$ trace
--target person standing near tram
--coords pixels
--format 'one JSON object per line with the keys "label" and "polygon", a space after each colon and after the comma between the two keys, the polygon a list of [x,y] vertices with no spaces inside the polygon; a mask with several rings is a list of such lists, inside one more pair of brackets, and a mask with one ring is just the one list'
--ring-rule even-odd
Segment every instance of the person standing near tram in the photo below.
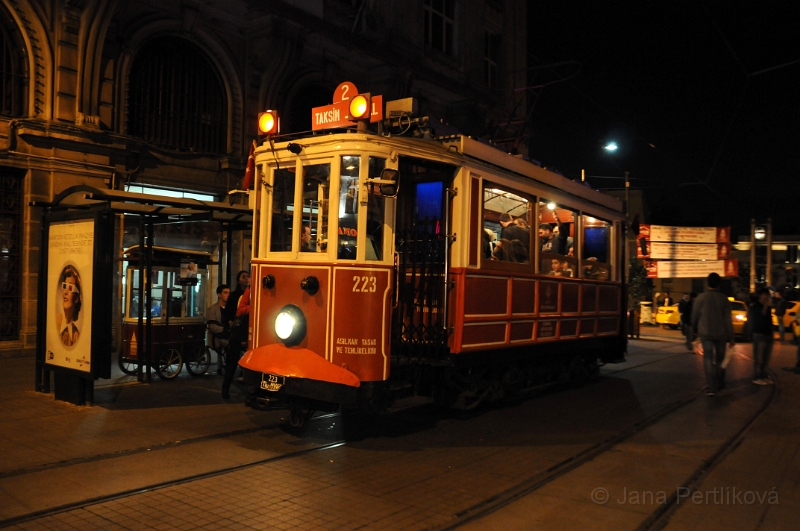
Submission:
{"label": "person standing near tram", "polygon": [[732,322],[732,305],[726,296],[719,290],[722,280],[718,273],[710,273],[707,278],[708,290],[697,297],[692,308],[691,319],[692,328],[701,339],[704,352],[704,367],[707,384],[707,396],[713,396],[724,387],[725,373],[721,367],[726,351],[726,341],[731,348],[735,345],[735,339]]}
{"label": "person standing near tram", "polygon": [[[238,367],[238,362],[244,349],[246,342],[234,336],[236,334],[231,334],[227,351],[225,372],[221,392],[223,399],[230,399],[230,386],[233,380]],[[236,288],[231,294],[226,307],[225,318],[229,327],[237,315],[237,308],[242,297],[247,293],[249,300],[250,277],[249,271],[242,270],[237,273],[236,278],[237,284]]]}

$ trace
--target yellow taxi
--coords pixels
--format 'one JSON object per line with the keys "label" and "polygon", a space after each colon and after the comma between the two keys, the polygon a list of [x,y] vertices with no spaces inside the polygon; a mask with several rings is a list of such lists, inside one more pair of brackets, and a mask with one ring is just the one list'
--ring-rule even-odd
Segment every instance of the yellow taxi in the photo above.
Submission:
{"label": "yellow taxi", "polygon": [[747,306],[744,302],[736,300],[730,297],[729,297],[732,307],[732,316],[734,333],[737,335],[746,335],[747,311]]}
{"label": "yellow taxi", "polygon": [[[793,330],[793,323],[800,314],[800,301],[786,301],[786,310],[783,317],[785,329],[788,330]],[[772,310],[772,325],[777,328],[778,324],[778,319],[775,313],[774,307]]]}
{"label": "yellow taxi", "polygon": [[662,306],[658,308],[656,316],[656,322],[665,328],[674,329],[680,329],[680,314],[678,310],[678,303],[667,306]]}

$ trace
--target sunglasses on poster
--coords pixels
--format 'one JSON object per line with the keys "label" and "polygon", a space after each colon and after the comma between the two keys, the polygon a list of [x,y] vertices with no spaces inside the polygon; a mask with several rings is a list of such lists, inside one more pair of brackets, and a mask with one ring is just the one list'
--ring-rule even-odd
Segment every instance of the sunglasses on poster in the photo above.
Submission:
{"label": "sunglasses on poster", "polygon": [[62,285],[62,289],[71,293],[80,293],[76,285],[71,283],[63,282]]}

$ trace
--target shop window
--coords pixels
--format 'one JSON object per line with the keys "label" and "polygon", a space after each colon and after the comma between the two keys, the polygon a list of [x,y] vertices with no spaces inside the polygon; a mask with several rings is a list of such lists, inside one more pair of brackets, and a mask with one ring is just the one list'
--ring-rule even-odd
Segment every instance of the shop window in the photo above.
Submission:
{"label": "shop window", "polygon": [[303,167],[304,174],[303,181],[301,218],[301,230],[299,242],[301,252],[309,252],[322,253],[327,252],[328,232],[328,211],[330,184],[330,164],[316,164]]}
{"label": "shop window", "polygon": [[0,62],[0,101],[0,115],[15,117],[25,115],[25,97],[28,81],[24,59],[24,49],[13,24],[0,7]]}
{"label": "shop window", "polygon": [[451,56],[455,55],[454,50],[454,34],[456,10],[456,0],[425,0],[424,5],[424,41],[427,46]]}
{"label": "shop window", "polygon": [[272,199],[271,231],[270,252],[287,252],[292,250],[293,220],[295,197],[295,168],[276,170],[274,174],[274,179]]}
{"label": "shop window", "polygon": [[538,206],[538,236],[540,252],[540,273],[555,276],[576,277],[577,265],[575,243],[575,224],[576,216],[575,212],[551,201],[540,199]]}
{"label": "shop window", "polygon": [[156,146],[174,150],[208,153],[227,153],[227,99],[222,82],[214,66],[200,49],[183,39],[174,37],[160,37],[145,45],[134,57],[130,75],[128,133]]}
{"label": "shop window", "polygon": [[530,202],[526,197],[486,182],[484,190],[483,203],[483,256],[484,260],[525,263],[530,262]]}
{"label": "shop window", "polygon": [[612,225],[608,222],[590,216],[584,215],[582,219],[583,234],[582,243],[581,265],[582,277],[598,280],[608,280],[610,276],[610,252],[611,230]]}

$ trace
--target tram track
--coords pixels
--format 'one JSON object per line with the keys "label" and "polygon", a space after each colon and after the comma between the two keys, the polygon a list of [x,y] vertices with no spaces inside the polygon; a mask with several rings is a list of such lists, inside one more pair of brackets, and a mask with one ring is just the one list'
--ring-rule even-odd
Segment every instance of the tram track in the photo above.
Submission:
{"label": "tram track", "polygon": [[[204,442],[219,440],[277,429],[285,425],[286,421],[282,420],[262,426],[235,430],[174,441],[170,441],[154,445],[150,445],[142,447],[99,454],[32,466],[0,472],[0,479],[21,476],[78,465],[97,462],[112,459],[176,448]],[[312,417],[310,420],[315,421],[331,418],[341,415],[338,413],[329,413]]]}
{"label": "tram track", "polygon": [[[621,443],[654,425],[665,417],[691,404],[704,395],[704,385],[682,399],[674,402],[614,435],[559,462],[546,470],[535,475],[500,493],[487,498],[454,514],[454,519],[440,526],[425,528],[421,531],[450,531],[458,529],[468,523],[489,515],[553,482],[585,464],[599,457]],[[648,515],[634,531],[659,531],[667,525],[671,516],[679,507],[678,492],[695,492],[704,478],[721,462],[742,443],[747,432],[780,393],[780,386],[774,372],[769,370],[775,384],[767,400],[745,420],[740,429],[733,434],[678,487],[672,493],[666,501]],[[684,353],[677,354],[614,372],[620,372],[671,358]]]}

